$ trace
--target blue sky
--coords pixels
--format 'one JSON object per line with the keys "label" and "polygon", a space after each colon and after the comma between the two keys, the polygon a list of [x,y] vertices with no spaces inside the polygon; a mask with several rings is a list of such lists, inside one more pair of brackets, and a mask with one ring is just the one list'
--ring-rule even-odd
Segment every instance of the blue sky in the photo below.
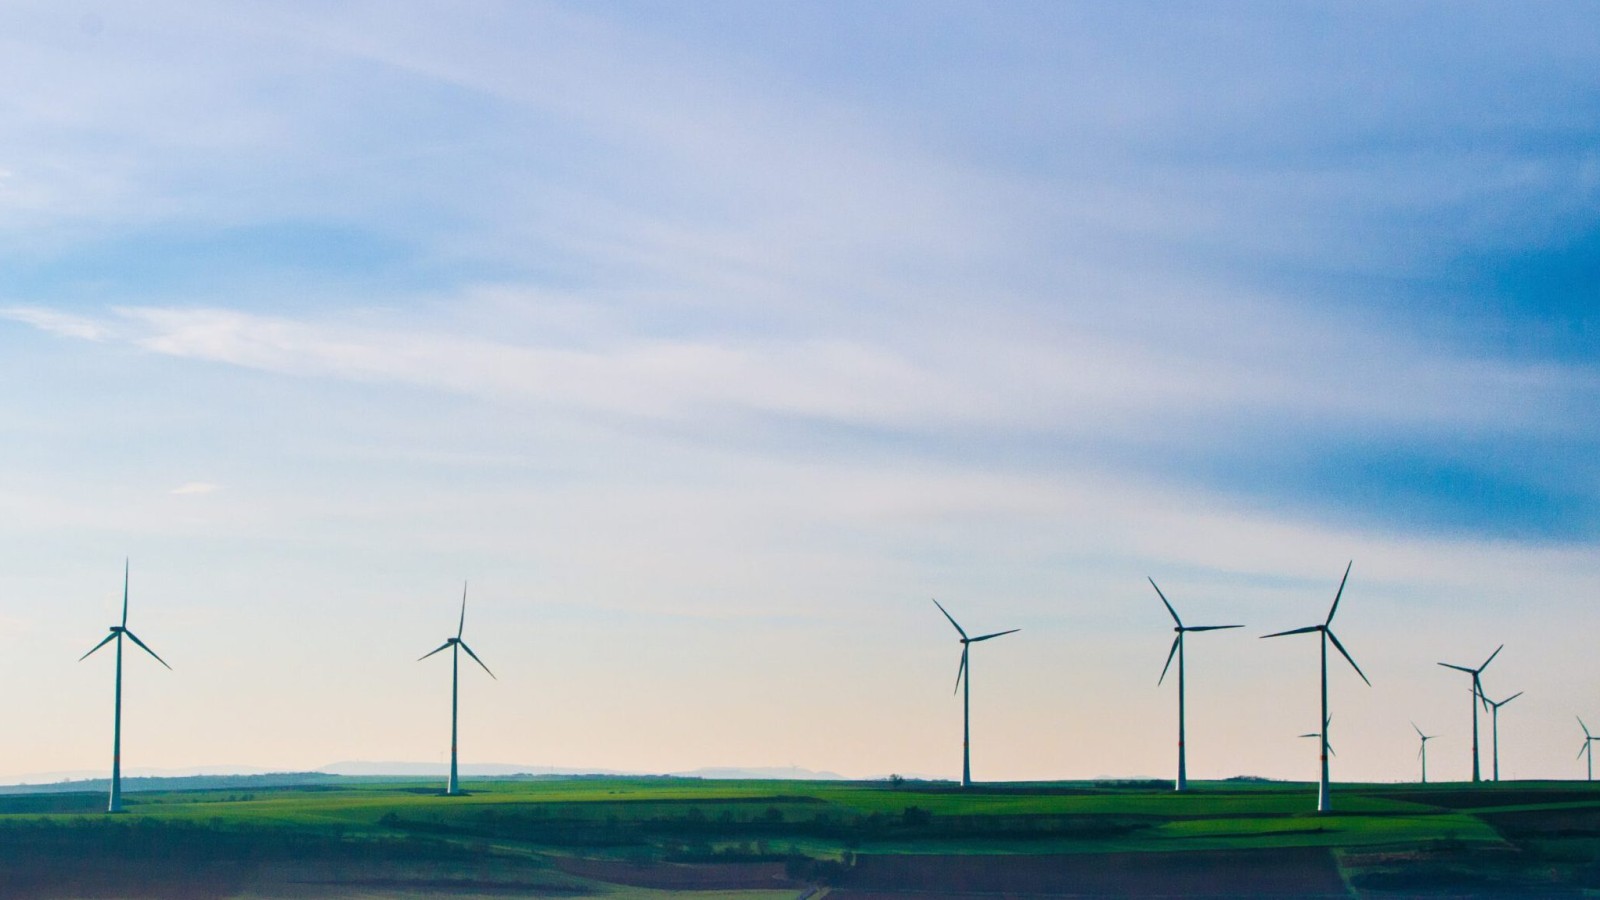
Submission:
{"label": "blue sky", "polygon": [[[480,724],[462,739],[479,760],[640,769],[798,763],[857,775],[954,772],[959,710],[943,692],[956,659],[929,595],[982,628],[1024,626],[978,665],[989,777],[1165,774],[1171,697],[1154,687],[1165,625],[1143,577],[1154,574],[1181,609],[1274,631],[1324,610],[1345,561],[1356,558],[1342,636],[1378,686],[1341,695],[1341,764],[1356,778],[1408,775],[1407,724],[1460,693],[1432,659],[1483,657],[1504,639],[1505,694],[1526,688],[1526,738],[1513,772],[1563,776],[1566,732],[1592,690],[1579,643],[1598,578],[1596,286],[1600,201],[1600,32],[1592,6],[1492,4],[683,4],[117,5],[11,3],[0,17],[0,420],[0,637],[16,679],[50,672],[51,694],[8,698],[7,716],[48,723],[47,736],[0,759],[0,775],[101,766],[105,672],[71,661],[105,624],[122,556],[133,556],[140,631],[178,671],[139,673],[130,764],[312,766],[340,758],[437,759],[444,677],[409,659],[436,644],[462,577],[473,579],[479,650],[506,682],[472,686]],[[1294,742],[1313,692],[1310,652],[1217,637],[1211,694],[1197,686],[1194,774],[1309,774],[1312,760]]]}

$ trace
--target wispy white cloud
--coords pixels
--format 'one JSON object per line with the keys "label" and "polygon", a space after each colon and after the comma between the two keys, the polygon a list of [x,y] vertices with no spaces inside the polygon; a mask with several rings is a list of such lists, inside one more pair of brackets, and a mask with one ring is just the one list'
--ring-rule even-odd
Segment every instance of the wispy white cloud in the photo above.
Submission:
{"label": "wispy white cloud", "polygon": [[62,312],[40,307],[10,307],[0,309],[0,317],[27,324],[56,335],[92,341],[103,341],[113,337],[113,332],[105,320]]}
{"label": "wispy white cloud", "polygon": [[942,431],[998,425],[1031,433],[1143,433],[1163,418],[1229,417],[1216,427],[1231,427],[1242,416],[1479,431],[1579,428],[1583,423],[1561,414],[1600,395],[1600,375],[1587,366],[1544,361],[1524,362],[1462,356],[1397,335],[1377,335],[1321,317],[1297,318],[1275,309],[1200,304],[1188,308],[1183,318],[1212,315],[1254,322],[1190,344],[1183,323],[1130,336],[1113,323],[1100,332],[1076,329],[1029,333],[1006,327],[1004,316],[979,331],[912,325],[893,339],[792,336],[629,337],[625,332],[567,333],[546,344],[534,339],[496,338],[407,315],[292,318],[213,308],[128,307],[97,317],[13,308],[0,314],[57,335],[88,340],[126,342],[158,354],[293,375],[406,384],[544,406],[576,415],[623,415],[655,420],[697,421],[740,413],[797,416],[873,428]]}

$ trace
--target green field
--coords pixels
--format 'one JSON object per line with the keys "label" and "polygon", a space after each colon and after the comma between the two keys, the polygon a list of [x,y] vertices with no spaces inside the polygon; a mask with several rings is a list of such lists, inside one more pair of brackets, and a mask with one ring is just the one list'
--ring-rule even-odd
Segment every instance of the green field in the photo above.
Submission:
{"label": "green field", "polygon": [[581,778],[472,782],[470,796],[447,798],[432,781],[130,793],[126,815],[106,816],[101,794],[37,794],[0,796],[0,893],[7,897],[381,897],[640,896],[793,897],[812,891],[845,900],[912,891],[919,897],[1018,896],[1506,896],[1600,896],[1600,789],[1577,782],[1339,786],[1334,814],[1314,814],[1314,786],[1203,782],[1182,796],[1153,784],[1079,783],[1009,784],[962,790],[946,784],[722,781],[654,778]]}

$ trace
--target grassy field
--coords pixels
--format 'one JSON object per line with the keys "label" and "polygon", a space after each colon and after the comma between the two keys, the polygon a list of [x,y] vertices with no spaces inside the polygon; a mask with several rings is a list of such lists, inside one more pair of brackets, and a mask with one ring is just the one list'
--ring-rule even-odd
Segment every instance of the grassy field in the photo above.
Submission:
{"label": "grassy field", "polygon": [[833,783],[590,778],[474,782],[470,796],[446,798],[432,782],[127,794],[128,814],[107,817],[100,793],[0,796],[0,895],[23,898],[419,897],[795,897],[808,892],[856,900],[914,891],[919,898],[1008,896],[1600,896],[1600,790],[1582,783],[1539,783],[1339,786],[1335,814],[1317,815],[1310,785],[1204,782],[1182,796],[1155,784],[1060,783],[997,785],[965,790],[942,784]]}

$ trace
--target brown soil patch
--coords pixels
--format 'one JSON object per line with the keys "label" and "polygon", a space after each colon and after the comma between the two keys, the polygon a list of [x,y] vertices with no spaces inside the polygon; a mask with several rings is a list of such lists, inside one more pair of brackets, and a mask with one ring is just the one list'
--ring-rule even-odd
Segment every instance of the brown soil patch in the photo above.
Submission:
{"label": "brown soil patch", "polygon": [[564,873],[601,882],[647,888],[671,890],[719,890],[782,889],[800,886],[786,878],[783,863],[730,863],[708,864],[635,863],[620,861],[573,858],[563,858],[556,861],[556,867]]}
{"label": "brown soil patch", "polygon": [[1287,848],[1271,850],[1049,855],[1033,856],[858,856],[856,866],[843,877],[829,900],[873,900],[877,898],[932,900],[964,900],[981,895],[989,900],[1007,897],[1183,897],[1187,898],[1284,897],[1349,897],[1332,855],[1326,848]]}

